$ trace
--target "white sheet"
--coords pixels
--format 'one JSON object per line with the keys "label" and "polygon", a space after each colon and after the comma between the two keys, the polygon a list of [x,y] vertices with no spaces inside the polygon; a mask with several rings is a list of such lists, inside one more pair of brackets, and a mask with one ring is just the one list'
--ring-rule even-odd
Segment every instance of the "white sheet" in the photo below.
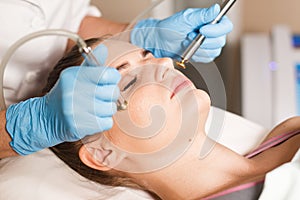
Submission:
{"label": "white sheet", "polygon": [[[208,136],[220,143],[239,154],[244,155],[249,152],[260,144],[269,132],[269,130],[258,124],[248,120],[240,116],[230,112],[225,111],[221,109],[215,107],[211,107],[211,108],[206,125],[205,129]],[[220,132],[216,134],[214,133],[210,137],[210,133],[211,123],[220,127]],[[211,129],[214,130],[214,128]]]}
{"label": "white sheet", "polygon": [[132,199],[147,200],[152,199],[149,195],[144,192],[136,190],[120,187],[115,187],[113,188],[94,183],[84,178],[69,168],[49,150],[46,149],[42,151],[28,156],[11,158],[0,161],[0,200],[112,200],[110,199],[117,200]]}
{"label": "white sheet", "polygon": [[281,200],[299,200],[300,198],[300,148],[297,153],[294,157],[292,161],[281,166],[272,171],[267,174],[263,191],[259,199],[260,200],[274,200],[272,199]]}

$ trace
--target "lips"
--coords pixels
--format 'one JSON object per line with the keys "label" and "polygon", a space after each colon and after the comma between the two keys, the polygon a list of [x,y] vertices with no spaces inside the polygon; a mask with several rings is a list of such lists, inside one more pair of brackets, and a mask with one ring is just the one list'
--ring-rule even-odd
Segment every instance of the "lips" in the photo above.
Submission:
{"label": "lips", "polygon": [[173,91],[170,98],[171,99],[182,90],[185,88],[190,86],[194,84],[190,81],[190,80],[183,76],[177,76],[174,80],[172,84]]}

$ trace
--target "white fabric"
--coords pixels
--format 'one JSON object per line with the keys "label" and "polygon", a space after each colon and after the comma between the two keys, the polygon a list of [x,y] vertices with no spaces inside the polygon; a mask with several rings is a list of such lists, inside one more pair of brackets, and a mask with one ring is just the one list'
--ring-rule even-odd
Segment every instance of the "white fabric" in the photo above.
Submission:
{"label": "white fabric", "polygon": [[[94,8],[89,6],[89,0],[28,0],[33,4],[19,0],[0,0],[0,22],[1,26],[0,37],[0,62],[5,53],[11,45],[21,38],[30,33],[46,29],[66,29],[76,33],[82,20],[86,15],[94,15],[99,16],[100,12]],[[4,93],[6,100],[6,104],[9,105],[39,94],[47,80],[48,74],[53,66],[64,53],[66,46],[67,38],[59,36],[45,36],[29,41],[20,47],[15,53],[6,67],[4,77]]]}
{"label": "white fabric", "polygon": [[[47,149],[42,151],[25,157],[20,157],[8,158],[0,161],[0,199],[19,200],[29,199],[34,200],[103,200],[112,199],[116,200],[121,199],[135,199],[144,200],[151,199],[149,195],[144,192],[130,189],[120,188],[112,188],[100,185],[87,180],[79,175],[68,167],[51,152]],[[236,115],[213,107],[210,114],[208,125],[214,117],[214,115],[224,115],[223,128],[221,133],[220,142],[226,144],[227,147],[231,148],[237,152],[243,154],[257,145],[265,135],[266,131],[260,126]]]}
{"label": "white fabric", "polygon": [[[256,147],[262,142],[269,132],[269,130],[258,124],[248,120],[240,116],[230,112],[225,111],[216,107],[212,107],[209,114],[208,119],[206,123],[206,132],[211,139],[213,139],[239,154],[244,155],[249,152]],[[210,135],[210,128],[214,132]],[[214,127],[210,127],[213,123]],[[216,128],[214,128],[215,126],[220,126]],[[216,130],[219,132],[215,133],[215,131]]]}
{"label": "white fabric", "polygon": [[3,200],[70,200],[117,200],[132,199],[147,200],[151,199],[149,195],[144,192],[121,187],[117,187],[112,188],[108,186],[105,186],[89,181],[72,170],[59,159],[49,150],[45,149],[43,151],[23,157],[8,158],[0,161],[0,199]]}
{"label": "white fabric", "polygon": [[294,157],[292,161],[281,166],[272,171],[267,174],[263,191],[259,199],[260,200],[268,200],[272,199],[281,200],[299,200],[300,198],[300,148],[297,153]]}

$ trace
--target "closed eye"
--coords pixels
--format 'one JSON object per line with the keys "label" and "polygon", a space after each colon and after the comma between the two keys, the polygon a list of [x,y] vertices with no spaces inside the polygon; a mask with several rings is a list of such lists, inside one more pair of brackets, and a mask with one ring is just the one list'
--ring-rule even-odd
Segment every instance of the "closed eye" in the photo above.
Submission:
{"label": "closed eye", "polygon": [[[125,61],[125,62],[116,67],[116,68],[118,71],[122,71],[128,68],[129,68],[130,65],[128,61]],[[152,54],[151,51],[143,49],[144,50],[140,51],[140,53],[142,57],[142,58],[146,58],[149,54]]]}
{"label": "closed eye", "polygon": [[128,68],[129,64],[127,61],[126,63],[124,63],[116,67],[117,70],[120,71],[124,70]]}
{"label": "closed eye", "polygon": [[144,50],[142,53],[143,58],[144,57],[147,57],[148,54],[152,54],[152,52],[148,50]]}
{"label": "closed eye", "polygon": [[136,76],[123,88],[122,92],[126,91],[126,90],[136,83],[137,79],[137,76]]}

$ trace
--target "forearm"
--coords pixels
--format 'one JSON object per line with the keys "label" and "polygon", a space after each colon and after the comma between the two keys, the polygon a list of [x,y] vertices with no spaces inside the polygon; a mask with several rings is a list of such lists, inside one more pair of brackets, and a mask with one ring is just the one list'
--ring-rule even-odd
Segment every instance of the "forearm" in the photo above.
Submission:
{"label": "forearm", "polygon": [[11,138],[9,134],[6,130],[6,126],[5,128],[6,123],[6,119],[5,115],[6,111],[0,111],[0,158],[11,157],[9,156],[14,156],[18,155],[11,147],[9,144],[9,143],[11,140]]}
{"label": "forearm", "polygon": [[[99,37],[107,35],[114,35],[118,33],[120,33],[125,30],[128,25],[129,24],[124,23],[120,23],[108,20],[102,17],[100,17],[86,16],[82,21],[78,31],[78,34],[84,39]],[[69,40],[68,45],[68,49],[74,45],[74,42],[73,42]],[[122,39],[129,41],[129,34],[125,34],[127,35]]]}

